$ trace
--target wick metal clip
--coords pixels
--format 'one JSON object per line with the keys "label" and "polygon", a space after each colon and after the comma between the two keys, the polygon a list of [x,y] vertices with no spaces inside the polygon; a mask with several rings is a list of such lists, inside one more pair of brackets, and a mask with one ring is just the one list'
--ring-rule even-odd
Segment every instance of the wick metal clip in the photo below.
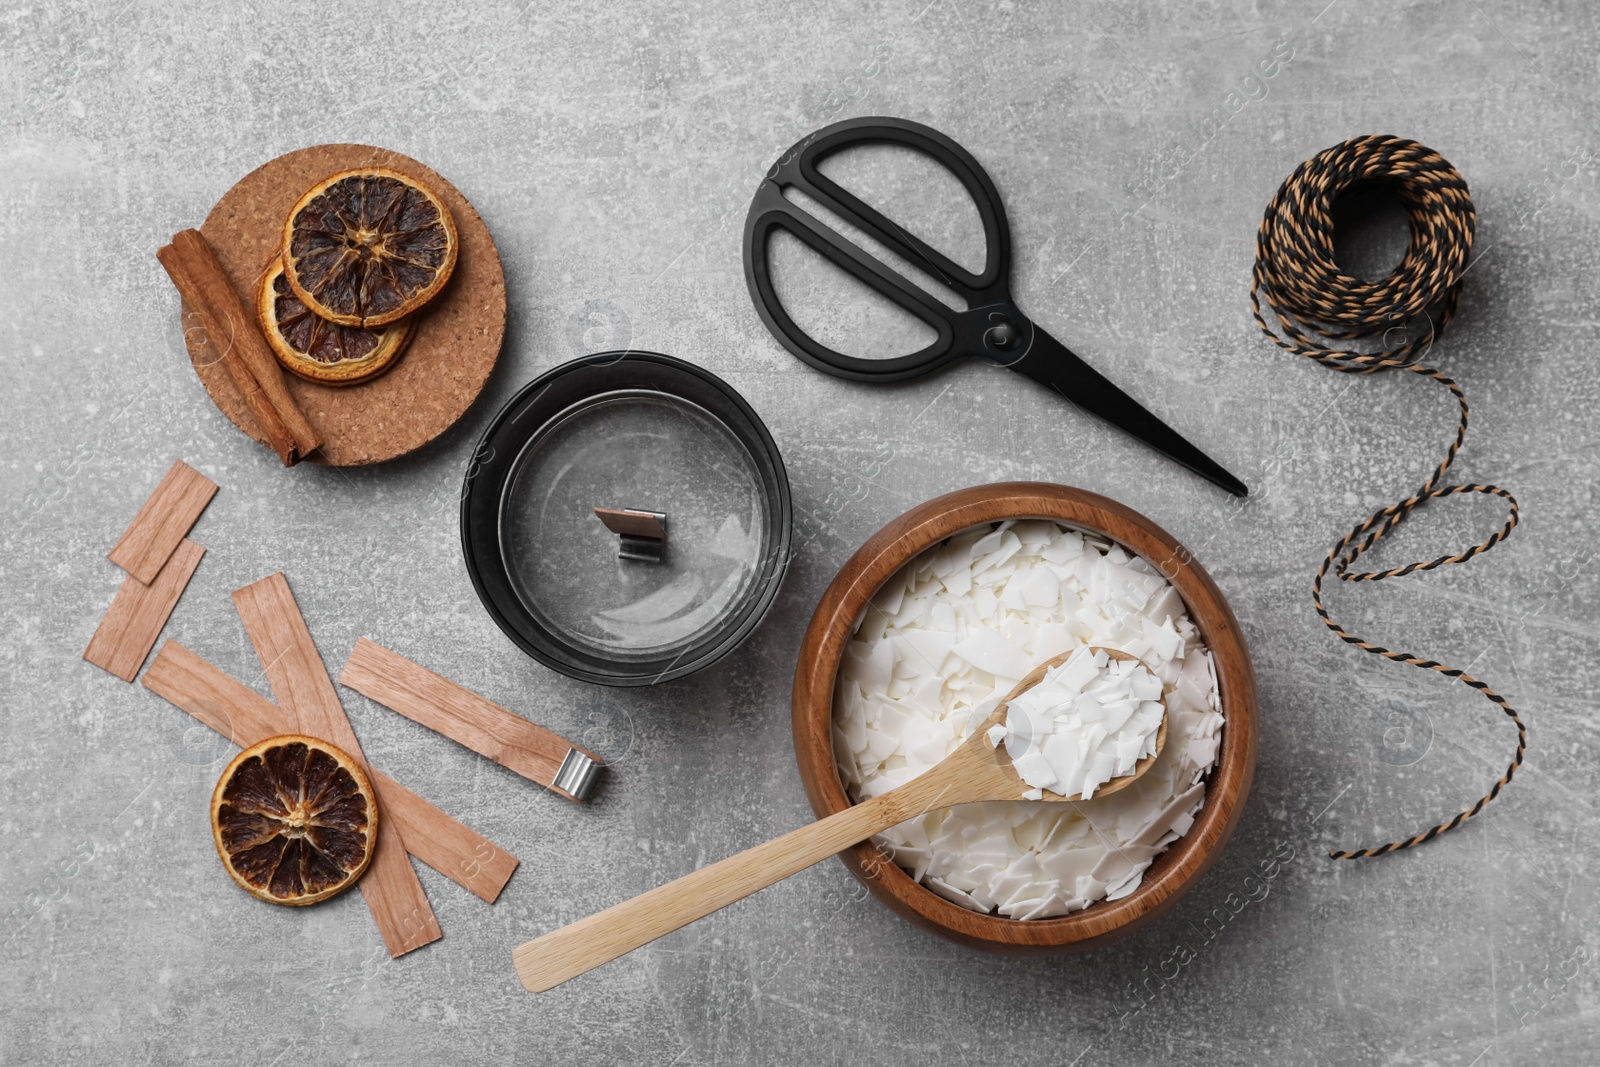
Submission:
{"label": "wick metal clip", "polygon": [[598,507],[593,508],[594,513],[607,528],[620,538],[619,559],[658,563],[662,561],[667,539],[665,513],[634,509],[617,509]]}

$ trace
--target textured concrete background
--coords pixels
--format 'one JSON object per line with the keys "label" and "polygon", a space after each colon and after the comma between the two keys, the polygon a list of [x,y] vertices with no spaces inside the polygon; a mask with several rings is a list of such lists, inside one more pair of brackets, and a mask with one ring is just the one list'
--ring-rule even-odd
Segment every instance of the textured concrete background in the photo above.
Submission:
{"label": "textured concrete background", "polygon": [[[8,3],[0,17],[0,233],[6,251],[0,672],[4,709],[0,1059],[7,1063],[374,1062],[1056,1064],[1211,1063],[1574,1064],[1591,1062],[1600,1020],[1596,703],[1596,375],[1600,9],[1588,3],[1385,3],[1378,0],[964,5],[911,0],[858,5],[701,3],[225,5]],[[1009,478],[1058,479],[1109,494],[1146,513],[1194,547],[1244,620],[1263,687],[1261,762],[1239,831],[1210,876],[1174,911],[1123,944],[1084,957],[1016,962],[972,954],[910,928],[830,862],[537,1000],[516,984],[508,951],[523,939],[799,824],[810,814],[792,766],[787,697],[799,636],[822,587],[863,538],[914,503],[964,485]],[[206,832],[206,800],[229,749],[165,703],[78,660],[120,576],[103,554],[176,455],[223,486],[194,534],[210,550],[166,632],[264,690],[228,591],[283,568],[332,666],[366,633],[601,751],[615,772],[583,811],[352,693],[345,701],[372,760],[524,859],[495,907],[422,868],[445,939],[391,962],[357,893],[302,912],[254,903],[225,880]],[[687,356],[726,377],[770,423],[794,482],[799,553],[774,613],[745,647],[699,678],[647,691],[609,692],[559,677],[517,654],[478,606],[459,558],[453,501],[474,436],[518,385],[577,352],[628,344]],[[372,470],[285,469],[216,413],[186,362],[173,292],[152,253],[255,165],[294,147],[346,139],[392,147],[434,166],[474,202],[498,238],[513,307],[502,364],[464,423],[419,455]],[[1527,769],[1486,815],[1428,848],[1358,866],[1323,859],[1325,848],[1384,841],[1468,804],[1501,772],[1514,740],[1509,722],[1459,686],[1346,650],[1312,616],[1307,584],[1325,550],[1350,523],[1419,483],[1454,428],[1449,396],[1421,379],[1339,377],[1274,350],[1253,332],[1245,295],[1259,211],[1297,162],[1348,135],[1408,135],[1438,149],[1468,177],[1480,214],[1478,261],[1438,361],[1466,385],[1475,418],[1460,476],[1513,487],[1526,519],[1509,544],[1460,569],[1332,593],[1331,606],[1359,632],[1473,669],[1524,708],[1533,732]],[[741,278],[739,228],[756,179],[784,148],[829,120],[889,113],[933,123],[970,147],[1003,189],[1017,236],[1016,294],[1035,318],[1249,481],[1257,495],[1244,507],[1013,375],[977,364],[895,388],[825,378],[790,358],[761,327]],[[1502,521],[1491,501],[1456,500],[1407,531],[1380,558],[1404,562],[1477,541]],[[1297,857],[1191,961],[1172,962],[1198,921],[1285,841]],[[1282,41],[1293,58],[1212,137],[1200,125]]]}

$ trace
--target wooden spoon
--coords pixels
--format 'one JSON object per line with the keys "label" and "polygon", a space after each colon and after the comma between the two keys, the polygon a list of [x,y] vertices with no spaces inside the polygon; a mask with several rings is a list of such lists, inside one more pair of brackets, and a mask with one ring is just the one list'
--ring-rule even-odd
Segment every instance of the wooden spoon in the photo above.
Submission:
{"label": "wooden spoon", "polygon": [[[990,727],[1004,722],[1008,702],[1041,681],[1047,670],[1064,662],[1071,652],[1042,663],[1015,686],[984,723],[958,749],[928,771],[890,791],[685,876],[519,946],[512,954],[519,977],[528,990],[541,993],[750,895],[901,822],[939,808],[980,801],[1020,800],[1026,787],[1002,745],[996,749],[986,736]],[[1157,753],[1140,760],[1130,774],[1109,780],[1096,791],[1096,798],[1124,789],[1148,770],[1165,746],[1168,722],[1165,713],[1157,734]],[[1115,649],[1097,649],[1120,661],[1137,658]],[[1045,791],[1042,800],[1060,802],[1081,800]]]}

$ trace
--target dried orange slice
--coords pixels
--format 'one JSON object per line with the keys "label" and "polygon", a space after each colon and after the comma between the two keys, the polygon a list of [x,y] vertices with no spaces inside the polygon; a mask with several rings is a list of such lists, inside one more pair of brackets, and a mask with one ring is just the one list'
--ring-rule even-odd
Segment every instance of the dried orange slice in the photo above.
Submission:
{"label": "dried orange slice", "polygon": [[331,897],[355,882],[365,870],[376,847],[378,811],[374,791],[362,767],[341,750],[326,742],[300,734],[272,737],[242,751],[225,769],[212,795],[211,818],[215,843],[227,872],[241,887],[260,899],[283,905],[306,905]]}
{"label": "dried orange slice", "polygon": [[293,291],[318,315],[340,325],[374,328],[394,322],[417,310],[441,290],[455,267],[458,252],[456,228],[448,209],[435,193],[408,175],[382,168],[367,168],[337,173],[309,189],[294,206],[287,219],[284,243],[285,274]]}
{"label": "dried orange slice", "polygon": [[284,367],[302,378],[330,385],[348,385],[365,381],[385,371],[401,354],[410,340],[416,319],[412,315],[377,329],[337,325],[312,312],[289,286],[280,257],[263,275],[257,291],[256,316],[273,352]]}

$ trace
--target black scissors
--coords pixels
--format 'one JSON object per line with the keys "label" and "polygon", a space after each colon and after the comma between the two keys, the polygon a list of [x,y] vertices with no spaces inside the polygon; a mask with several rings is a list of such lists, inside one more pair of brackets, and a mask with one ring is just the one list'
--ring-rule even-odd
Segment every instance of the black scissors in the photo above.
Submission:
{"label": "black scissors", "polygon": [[[746,221],[744,248],[745,274],[756,308],[769,329],[792,353],[819,370],[848,379],[871,382],[899,381],[929,373],[965,356],[982,356],[1045,384],[1089,412],[1129,432],[1232,494],[1247,496],[1247,487],[1021,313],[1010,296],[1011,236],[996,186],[971,154],[954,141],[930,127],[898,118],[868,117],[841,121],[808,136],[783,156],[759,186]],[[843,148],[874,143],[903,145],[931,156],[958,177],[976,205],[985,235],[986,255],[981,274],[966,270],[823,175],[818,163]],[[822,256],[937,331],[935,341],[917,352],[892,358],[866,359],[849,356],[824,346],[799,328],[783,307],[774,289],[768,255],[769,236],[781,227]],[[966,300],[967,311],[954,311],[784,196],[784,187],[794,187],[910,263],[920,266]]]}

